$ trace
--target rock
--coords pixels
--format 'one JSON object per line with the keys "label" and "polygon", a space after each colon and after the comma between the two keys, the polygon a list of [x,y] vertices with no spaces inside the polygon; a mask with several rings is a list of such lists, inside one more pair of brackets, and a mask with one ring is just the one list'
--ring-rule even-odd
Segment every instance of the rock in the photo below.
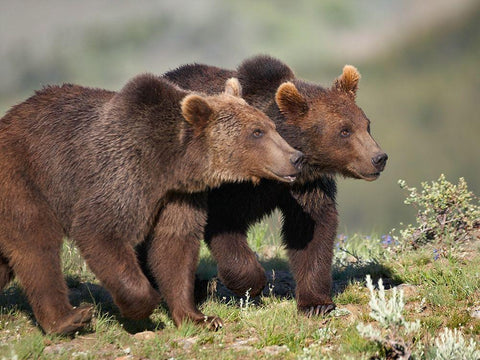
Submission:
{"label": "rock", "polygon": [[398,291],[402,290],[405,298],[410,298],[415,297],[418,293],[418,287],[414,285],[404,283],[397,286]]}
{"label": "rock", "polygon": [[47,355],[54,355],[59,354],[70,348],[69,346],[62,343],[63,344],[54,344],[46,346],[45,347],[43,351],[44,354]]}
{"label": "rock", "polygon": [[253,343],[259,339],[252,337],[251,338],[245,339],[236,339],[229,347],[236,349],[238,351],[243,350],[250,351],[254,351],[254,347],[249,344],[252,343]]}
{"label": "rock", "polygon": [[473,318],[480,319],[480,307],[476,308],[475,308],[470,311],[470,316]]}
{"label": "rock", "polygon": [[273,345],[265,347],[264,346],[263,350],[266,354],[273,355],[277,355],[281,353],[288,352],[289,350],[287,346],[285,345],[280,345],[282,346],[276,345]]}
{"label": "rock", "polygon": [[196,343],[198,341],[198,337],[190,337],[192,338],[187,338],[181,339],[177,341],[178,345],[184,349],[182,350],[188,350],[192,348]]}
{"label": "rock", "polygon": [[155,333],[151,331],[144,331],[134,334],[133,337],[137,340],[149,340],[155,338]]}

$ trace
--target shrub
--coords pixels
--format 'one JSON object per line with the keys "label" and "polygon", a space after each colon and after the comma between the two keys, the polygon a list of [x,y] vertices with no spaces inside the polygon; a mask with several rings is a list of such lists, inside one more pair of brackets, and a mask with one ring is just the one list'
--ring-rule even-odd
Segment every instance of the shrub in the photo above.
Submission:
{"label": "shrub", "polygon": [[399,180],[398,182],[401,188],[410,192],[409,196],[405,199],[405,204],[414,206],[417,210],[416,225],[408,225],[405,229],[400,231],[401,237],[415,248],[430,242],[448,240],[457,242],[467,240],[473,238],[474,230],[480,227],[480,210],[479,201],[472,192],[468,191],[467,185],[464,179],[460,178],[457,185],[448,182],[442,173],[437,181],[432,181],[431,184],[424,182],[421,183],[422,191],[418,192],[416,188],[408,186],[404,180]]}

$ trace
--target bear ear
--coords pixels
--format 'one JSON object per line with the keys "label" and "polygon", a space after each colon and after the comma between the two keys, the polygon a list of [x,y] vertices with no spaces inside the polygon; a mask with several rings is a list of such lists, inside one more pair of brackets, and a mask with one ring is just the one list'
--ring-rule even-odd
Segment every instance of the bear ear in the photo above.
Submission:
{"label": "bear ear", "polygon": [[201,134],[207,125],[212,114],[213,114],[213,110],[208,103],[204,98],[196,94],[192,94],[187,96],[182,100],[181,105],[182,112],[183,116],[188,123],[193,126],[195,135],[197,136]]}
{"label": "bear ear", "polygon": [[346,92],[352,96],[355,97],[361,75],[355,67],[351,65],[345,65],[343,69],[342,75],[338,77],[335,81],[334,86],[337,90],[341,91]]}
{"label": "bear ear", "polygon": [[224,92],[229,95],[240,97],[242,96],[242,88],[240,83],[238,79],[233,77],[229,79],[228,79],[225,84],[225,90]]}
{"label": "bear ear", "polygon": [[304,97],[300,94],[298,90],[294,84],[290,82],[286,82],[280,85],[276,93],[275,98],[277,104],[280,110],[287,118],[287,120],[300,117],[304,115],[308,112],[308,106],[307,102]]}

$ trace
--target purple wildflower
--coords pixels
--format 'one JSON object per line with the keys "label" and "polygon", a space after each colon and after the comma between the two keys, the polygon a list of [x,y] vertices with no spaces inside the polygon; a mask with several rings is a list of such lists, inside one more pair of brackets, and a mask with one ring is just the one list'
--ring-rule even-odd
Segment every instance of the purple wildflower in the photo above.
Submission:
{"label": "purple wildflower", "polygon": [[392,236],[387,234],[388,235],[383,235],[381,236],[382,242],[382,243],[384,246],[388,246],[393,244],[393,240]]}

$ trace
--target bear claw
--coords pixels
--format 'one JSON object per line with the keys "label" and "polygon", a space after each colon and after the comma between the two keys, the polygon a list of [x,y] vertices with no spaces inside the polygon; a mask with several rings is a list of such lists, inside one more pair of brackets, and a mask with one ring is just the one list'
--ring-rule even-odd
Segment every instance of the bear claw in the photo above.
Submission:
{"label": "bear claw", "polygon": [[307,317],[320,316],[324,316],[328,314],[336,308],[336,304],[322,304],[324,305],[319,305],[307,307],[302,308],[301,311],[303,311]]}
{"label": "bear claw", "polygon": [[203,322],[204,325],[208,327],[208,329],[215,331],[217,331],[223,328],[223,322],[219,317],[211,316],[205,316]]}

